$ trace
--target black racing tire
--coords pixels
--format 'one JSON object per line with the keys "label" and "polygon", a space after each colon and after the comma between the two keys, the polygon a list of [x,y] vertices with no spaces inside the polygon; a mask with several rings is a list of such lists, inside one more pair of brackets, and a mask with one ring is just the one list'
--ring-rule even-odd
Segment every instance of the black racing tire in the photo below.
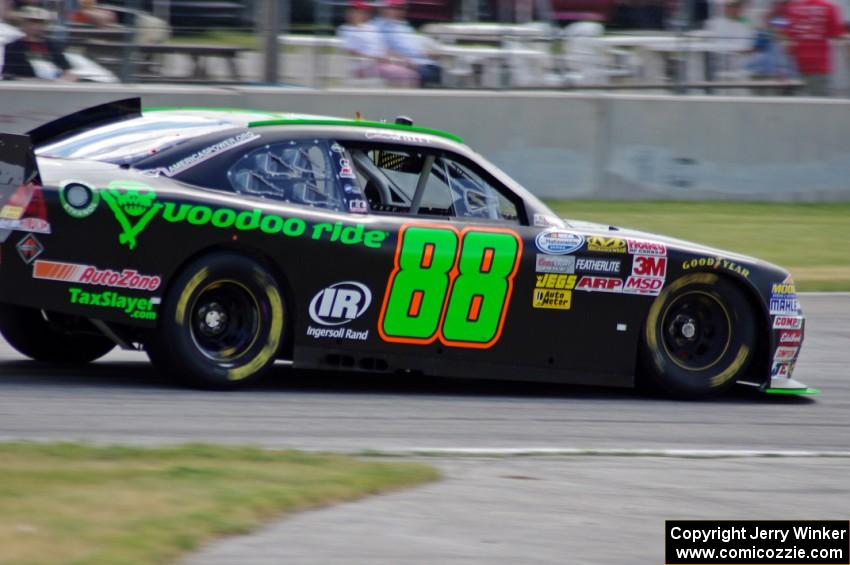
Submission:
{"label": "black racing tire", "polygon": [[60,364],[86,364],[107,354],[115,347],[115,343],[105,336],[64,330],[58,323],[52,323],[47,315],[39,309],[6,304],[1,304],[0,309],[0,333],[13,348],[22,354],[36,361]]}
{"label": "black racing tire", "polygon": [[234,252],[220,252],[194,260],[175,278],[165,296],[161,310],[159,327],[146,341],[146,351],[157,370],[179,382],[198,388],[221,390],[239,388],[262,377],[275,361],[283,339],[285,320],[284,300],[273,276],[256,261]]}
{"label": "black racing tire", "polygon": [[651,307],[643,330],[640,357],[642,372],[651,387],[669,395],[686,398],[705,398],[718,395],[733,385],[747,370],[755,352],[756,322],[753,307],[744,292],[730,280],[712,273],[693,273],[676,280],[661,292]]}

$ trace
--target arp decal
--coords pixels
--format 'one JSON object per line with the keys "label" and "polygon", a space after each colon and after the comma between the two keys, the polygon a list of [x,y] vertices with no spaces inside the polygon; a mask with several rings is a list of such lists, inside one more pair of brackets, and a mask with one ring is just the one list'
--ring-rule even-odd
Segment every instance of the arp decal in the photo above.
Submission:
{"label": "arp decal", "polygon": [[593,252],[616,253],[627,253],[626,241],[620,238],[596,236],[589,236],[587,239],[587,250]]}
{"label": "arp decal", "polygon": [[459,231],[452,226],[405,224],[400,230],[393,271],[389,278],[378,323],[379,333],[386,342],[426,345],[438,339],[447,346],[474,348],[489,348],[499,340],[511,297],[514,279],[522,252],[522,241],[514,231],[508,229],[475,227]]}
{"label": "arp decal", "polygon": [[68,289],[70,294],[69,300],[71,304],[105,308],[120,309],[131,318],[137,319],[156,320],[155,305],[159,304],[161,298],[142,298],[127,296],[110,291],[102,292],[87,292],[80,288],[72,287]]}
{"label": "arp decal", "polygon": [[577,290],[619,293],[622,291],[623,281],[618,278],[595,276],[584,276],[579,281],[576,287]]}
{"label": "arp decal", "polygon": [[553,229],[544,231],[538,234],[535,240],[536,246],[541,252],[552,255],[566,255],[580,248],[584,242],[584,237],[576,233],[557,229]]}
{"label": "arp decal", "polygon": [[31,263],[44,252],[44,247],[34,235],[30,234],[20,240],[16,246],[17,251],[22,260],[27,264]]}
{"label": "arp decal", "polygon": [[569,310],[571,307],[571,299],[572,295],[571,291],[566,290],[534,289],[533,294],[532,306],[536,309],[550,309]]}
{"label": "arp decal", "polygon": [[773,329],[802,329],[804,317],[800,316],[780,316],[782,315],[774,317]]}
{"label": "arp decal", "polygon": [[101,270],[94,266],[71,263],[42,260],[36,260],[33,269],[33,278],[66,282],[88,284],[133,290],[154,291],[160,287],[162,277],[153,275],[144,275],[133,269],[124,269],[117,271],[107,269]]}
{"label": "arp decal", "polygon": [[308,326],[307,335],[316,338],[336,338],[341,339],[364,340],[368,339],[369,329],[360,331],[347,328],[337,327],[346,325],[360,317],[370,306],[372,298],[372,293],[366,285],[353,281],[343,281],[329,286],[318,292],[310,302],[308,311],[310,317],[315,323],[325,327]]}
{"label": "arp decal", "polygon": [[576,257],[570,255],[564,256],[540,254],[536,254],[535,270],[539,273],[562,273],[571,274],[575,272]]}

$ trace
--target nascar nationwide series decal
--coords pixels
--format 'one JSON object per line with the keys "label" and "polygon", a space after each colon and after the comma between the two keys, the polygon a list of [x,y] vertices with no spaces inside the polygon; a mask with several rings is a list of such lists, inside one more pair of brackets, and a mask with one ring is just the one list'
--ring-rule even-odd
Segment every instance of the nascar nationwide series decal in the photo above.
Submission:
{"label": "nascar nationwide series decal", "polygon": [[65,282],[80,283],[135,290],[154,291],[158,289],[161,283],[161,277],[141,274],[133,269],[124,269],[117,271],[108,269],[102,270],[94,266],[42,260],[36,260],[33,269],[33,278]]}
{"label": "nascar nationwide series decal", "polygon": [[157,195],[148,185],[134,181],[112,181],[101,194],[122,229],[118,242],[134,250],[138,244],[137,238],[154,218],[159,217],[170,223],[184,222],[197,226],[210,226],[221,229],[233,229],[241,231],[258,230],[267,234],[281,234],[288,237],[308,237],[314,240],[324,240],[349,245],[361,244],[370,248],[380,248],[389,233],[382,230],[366,230],[364,224],[346,225],[341,222],[308,224],[304,219],[296,217],[286,217],[268,213],[256,208],[239,211],[224,207],[214,208],[205,205],[159,201]]}
{"label": "nascar nationwide series decal", "polygon": [[499,340],[513,289],[513,283],[522,253],[522,241],[514,231],[498,228],[465,228],[459,232],[454,226],[404,224],[400,231],[393,270],[389,278],[378,324],[379,333],[383,341],[425,345],[438,339],[447,346],[474,348],[489,348]]}

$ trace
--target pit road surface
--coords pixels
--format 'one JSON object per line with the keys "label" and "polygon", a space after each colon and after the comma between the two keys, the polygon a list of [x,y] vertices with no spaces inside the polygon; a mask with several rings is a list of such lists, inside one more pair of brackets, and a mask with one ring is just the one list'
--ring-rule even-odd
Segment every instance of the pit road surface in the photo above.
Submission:
{"label": "pit road surface", "polygon": [[[603,448],[850,451],[850,296],[801,296],[808,332],[795,377],[824,391],[823,396],[812,398],[761,398],[745,389],[713,402],[679,402],[645,397],[633,391],[559,386],[314,374],[275,369],[276,381],[247,392],[215,393],[175,389],[152,372],[141,354],[117,352],[85,368],[56,368],[27,362],[4,343],[0,345],[0,439],[85,440],[108,443],[238,442],[277,447],[342,450],[432,448]],[[847,518],[850,458],[765,458],[703,459],[587,456],[563,458],[428,458],[442,470],[447,480],[414,490],[303,514],[270,526],[255,535],[225,540],[202,550],[197,563],[435,563],[612,563],[661,563],[663,518]]]}

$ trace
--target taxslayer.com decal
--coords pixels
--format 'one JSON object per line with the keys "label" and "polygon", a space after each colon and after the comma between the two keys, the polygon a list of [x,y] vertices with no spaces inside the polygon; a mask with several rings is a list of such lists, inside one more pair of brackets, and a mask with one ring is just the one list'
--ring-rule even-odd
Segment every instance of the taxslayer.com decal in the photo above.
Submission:
{"label": "taxslayer.com decal", "polygon": [[133,269],[123,269],[119,271],[108,269],[101,270],[94,266],[43,260],[36,260],[33,269],[33,277],[38,279],[87,284],[135,290],[154,291],[160,287],[162,277],[153,275],[144,275]]}
{"label": "taxslayer.com decal", "polygon": [[98,292],[88,292],[80,288],[72,287],[69,290],[69,300],[71,304],[121,310],[131,318],[136,319],[155,320],[157,315],[153,306],[159,305],[161,298],[134,297],[121,294],[112,291]]}

